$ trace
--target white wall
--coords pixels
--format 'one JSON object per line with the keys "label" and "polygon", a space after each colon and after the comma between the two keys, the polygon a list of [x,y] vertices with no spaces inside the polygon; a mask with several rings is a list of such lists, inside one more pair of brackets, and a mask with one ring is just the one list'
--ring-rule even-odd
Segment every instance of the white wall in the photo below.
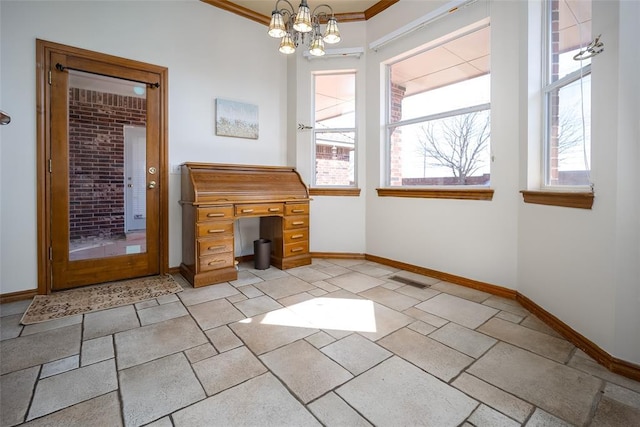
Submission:
{"label": "white wall", "polygon": [[[518,166],[514,159],[518,159],[518,111],[512,107],[518,103],[518,80],[513,77],[518,75],[519,63],[513,60],[518,48],[517,21],[518,4],[513,2],[496,2],[489,8],[485,0],[477,3],[393,42],[375,52],[369,51],[367,66],[367,93],[373,97],[367,100],[367,190],[366,223],[367,253],[513,289],[517,289],[517,244]],[[384,172],[379,166],[383,160],[383,100],[379,99],[380,88],[384,81],[384,69],[378,64],[461,27],[474,23],[488,16],[491,12],[492,126],[492,151],[495,158],[491,165],[491,187],[496,190],[492,201],[475,201],[378,197],[375,188],[384,184]],[[415,2],[399,2],[388,10],[394,14],[416,18],[421,15],[414,12]],[[381,18],[370,22],[367,32],[370,42],[383,36],[371,28],[386,21]]]}
{"label": "white wall", "polygon": [[[12,124],[2,127],[0,153],[1,206],[0,243],[0,294],[36,288],[36,167],[35,42],[37,38],[168,67],[169,71],[169,159],[172,166],[187,161],[279,165],[286,165],[286,84],[286,60],[277,51],[277,42],[266,35],[266,27],[198,1],[56,2],[4,1],[0,2],[1,30],[1,108],[12,114]],[[259,106],[260,136],[258,140],[216,137],[214,127],[214,104],[217,97],[249,102]],[[169,194],[169,247],[170,266],[178,266],[181,259],[181,224],[179,175],[171,175]]]}

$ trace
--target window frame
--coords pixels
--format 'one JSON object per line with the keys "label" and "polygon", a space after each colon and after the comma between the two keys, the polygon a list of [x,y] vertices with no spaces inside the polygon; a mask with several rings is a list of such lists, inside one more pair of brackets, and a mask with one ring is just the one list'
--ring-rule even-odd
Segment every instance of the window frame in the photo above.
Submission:
{"label": "window frame", "polygon": [[[310,189],[310,195],[327,196],[331,195],[344,196],[359,196],[360,192],[358,185],[358,142],[359,138],[358,123],[358,70],[347,69],[345,70],[331,70],[312,72],[312,98],[311,102],[312,122],[314,125],[312,131],[312,149],[311,151],[312,177]],[[318,129],[316,126],[316,78],[323,76],[336,76],[339,75],[353,75],[354,83],[354,98],[353,102],[354,128],[332,128]],[[354,137],[353,150],[353,184],[343,185],[318,185],[317,180],[317,135],[324,133],[338,133],[345,132],[353,133]]]}

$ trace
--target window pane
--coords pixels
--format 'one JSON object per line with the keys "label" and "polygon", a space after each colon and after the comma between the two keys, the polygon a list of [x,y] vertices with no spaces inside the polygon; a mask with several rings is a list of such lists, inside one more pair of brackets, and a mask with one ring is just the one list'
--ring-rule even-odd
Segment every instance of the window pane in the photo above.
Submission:
{"label": "window pane", "polygon": [[355,74],[351,73],[349,74],[319,75],[315,75],[315,129],[346,128],[355,128]]}
{"label": "window pane", "polygon": [[390,133],[390,174],[389,185],[394,186],[457,185],[490,185],[490,115],[489,110],[475,112],[391,128]]}
{"label": "window pane", "polygon": [[591,59],[580,61],[573,60],[573,56],[590,43],[593,38],[591,28],[591,1],[585,0],[552,0],[549,2],[550,8],[549,16],[550,22],[550,47],[549,70],[551,83],[589,64]]}
{"label": "window pane", "polygon": [[591,74],[587,76],[550,93],[548,99],[549,105],[549,122],[547,180],[547,185],[589,185],[590,181],[589,177],[591,144],[590,138],[591,130],[590,122],[591,112]]}
{"label": "window pane", "polygon": [[321,186],[355,186],[354,173],[355,132],[316,132],[316,177],[315,184]]}

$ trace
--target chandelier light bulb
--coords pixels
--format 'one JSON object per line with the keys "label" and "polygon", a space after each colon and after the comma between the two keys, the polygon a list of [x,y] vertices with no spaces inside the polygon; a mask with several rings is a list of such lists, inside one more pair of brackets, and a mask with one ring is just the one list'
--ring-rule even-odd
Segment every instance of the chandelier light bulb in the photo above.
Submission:
{"label": "chandelier light bulb", "polygon": [[296,31],[304,33],[310,32],[312,30],[311,17],[311,13],[306,1],[307,0],[302,0],[297,13],[293,26]]}
{"label": "chandelier light bulb", "polygon": [[280,38],[284,37],[286,33],[286,29],[283,17],[281,13],[276,10],[272,14],[271,20],[268,32],[269,36],[276,38]]}
{"label": "chandelier light bulb", "polygon": [[323,39],[318,35],[314,39],[310,47],[309,53],[312,55],[317,56],[322,56],[325,54],[324,45]]}
{"label": "chandelier light bulb", "polygon": [[295,45],[292,38],[291,34],[287,32],[283,38],[282,37],[281,43],[279,49],[280,52],[286,54],[291,54],[295,52]]}
{"label": "chandelier light bulb", "polygon": [[333,17],[328,19],[326,28],[323,39],[325,43],[333,44],[338,43],[341,39],[339,30],[337,24],[337,20]]}

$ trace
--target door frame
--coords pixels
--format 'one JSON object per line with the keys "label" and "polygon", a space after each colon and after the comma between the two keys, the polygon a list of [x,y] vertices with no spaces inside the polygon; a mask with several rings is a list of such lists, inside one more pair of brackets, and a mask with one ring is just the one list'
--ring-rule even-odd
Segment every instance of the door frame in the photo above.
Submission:
{"label": "door frame", "polygon": [[50,73],[55,64],[50,64],[51,53],[58,53],[82,57],[87,59],[158,74],[159,84],[160,111],[159,142],[159,169],[158,173],[159,187],[159,260],[160,274],[165,274],[169,271],[168,244],[168,183],[169,175],[168,152],[168,69],[164,67],[47,41],[36,38],[36,94],[37,138],[36,142],[37,158],[37,248],[38,294],[50,294],[52,287],[52,264],[50,248],[51,234],[50,214],[51,202],[50,189],[51,185],[49,155],[51,147],[50,120]]}

